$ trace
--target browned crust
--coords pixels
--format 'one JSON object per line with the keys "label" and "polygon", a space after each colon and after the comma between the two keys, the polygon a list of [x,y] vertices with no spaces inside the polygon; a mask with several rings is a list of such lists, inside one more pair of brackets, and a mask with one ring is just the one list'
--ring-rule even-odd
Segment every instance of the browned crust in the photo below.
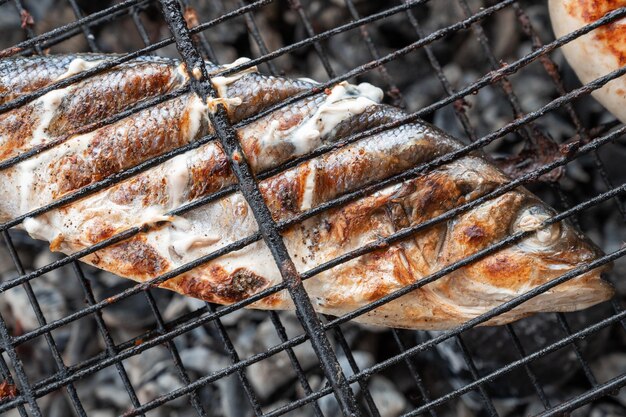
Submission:
{"label": "browned crust", "polygon": [[[416,279],[401,259],[403,255],[402,249],[396,245],[385,249],[376,250],[361,257],[358,261],[343,265],[332,270],[338,289],[344,288],[359,287],[359,293],[366,303],[375,301],[399,289],[404,285],[414,283]],[[355,302],[355,293],[338,290],[326,295],[324,302],[324,308],[340,308],[344,306],[353,306]],[[390,280],[384,280],[381,275],[389,272],[393,275],[395,283]],[[381,271],[381,265],[391,267],[390,271],[386,268]],[[377,275],[382,277],[378,280],[369,278]]]}
{"label": "browned crust", "polygon": [[168,65],[157,65],[153,63],[137,64],[129,68],[114,69],[94,77],[70,89],[68,93],[63,99],[48,127],[48,133],[52,136],[58,136],[72,131],[77,128],[118,113],[141,100],[163,94],[169,91],[174,85],[175,76],[173,68]]}
{"label": "browned crust", "polygon": [[169,261],[162,257],[147,241],[145,235],[138,235],[106,249],[106,256],[101,256],[97,253],[91,256],[88,260],[94,265],[105,270],[114,271],[121,275],[144,280],[156,277],[166,272],[170,267]]}
{"label": "browned crust", "polygon": [[68,154],[50,163],[51,180],[59,185],[53,193],[53,197],[57,198],[69,192],[73,191],[130,167],[175,148],[185,145],[191,138],[186,137],[190,125],[189,112],[185,110],[186,96],[141,112],[116,124],[104,127],[95,131],[86,150],[79,154]]}
{"label": "browned crust", "polygon": [[54,82],[58,75],[50,74],[55,76],[40,77],[38,78],[35,77],[28,80],[28,84],[24,83],[25,84],[19,86],[18,92],[13,91],[9,88],[1,83],[0,84],[0,105],[7,103],[13,100],[21,95],[31,92],[36,91]]}
{"label": "browned crust", "polygon": [[206,157],[202,155],[196,160],[194,160],[190,168],[191,176],[191,181],[187,199],[190,201],[217,191],[226,186],[235,182],[235,179],[230,168],[229,162],[220,144],[216,144],[217,152]]}
{"label": "browned crust", "polygon": [[152,205],[163,205],[168,201],[169,197],[167,190],[167,181],[164,177],[158,178],[152,178],[147,175],[138,175],[120,184],[114,188],[110,196],[111,201],[120,205],[130,205],[134,202],[140,200],[143,207],[148,207]]}
{"label": "browned crust", "polygon": [[[582,19],[586,23],[591,23],[603,17],[605,14],[618,8],[626,6],[626,0],[572,0],[567,3],[566,8],[567,12],[572,16]],[[613,22],[597,29],[593,32],[595,37],[606,51],[615,57],[621,66],[626,65],[626,25],[617,22]]]}
{"label": "browned crust", "polygon": [[161,287],[168,288],[205,301],[224,304],[228,304],[243,300],[260,291],[268,286],[269,282],[266,278],[260,276],[245,268],[239,268],[229,274],[220,265],[210,264],[211,265],[201,266],[186,274],[182,275],[160,285]]}
{"label": "browned crust", "polygon": [[304,192],[306,178],[310,171],[309,165],[304,165],[297,168],[294,176],[280,175],[273,178],[260,184],[261,191],[265,198],[265,201],[269,208],[275,219],[284,219],[299,213]]}
{"label": "browned crust", "polygon": [[15,385],[10,383],[6,380],[0,382],[0,400],[5,401],[3,400],[11,399],[16,397],[18,393],[18,389]]}
{"label": "browned crust", "polygon": [[25,143],[32,135],[34,128],[38,124],[39,117],[33,105],[26,105],[0,115],[0,136],[6,140],[0,144],[0,160],[1,160],[13,154],[15,150],[23,147]]}

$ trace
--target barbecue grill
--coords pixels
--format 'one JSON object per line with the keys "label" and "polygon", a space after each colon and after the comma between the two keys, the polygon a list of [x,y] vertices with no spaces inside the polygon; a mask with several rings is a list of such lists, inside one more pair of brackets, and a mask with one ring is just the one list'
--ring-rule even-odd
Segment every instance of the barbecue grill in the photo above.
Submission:
{"label": "barbecue grill", "polygon": [[[621,195],[626,191],[620,159],[625,129],[589,97],[590,93],[626,72],[626,67],[581,87],[563,62],[560,47],[598,27],[626,16],[624,7],[563,38],[552,41],[544,1],[400,0],[393,2],[291,0],[227,1],[130,0],[121,2],[36,2],[0,0],[0,22],[7,37],[2,56],[85,50],[126,54],[0,106],[0,114],[42,95],[144,54],[177,56],[193,69],[206,59],[223,64],[241,55],[251,55],[252,61],[224,70],[222,76],[256,65],[265,73],[312,77],[322,81],[321,89],[354,79],[371,81],[386,90],[386,101],[410,110],[408,118],[367,131],[366,135],[420,118],[432,122],[465,141],[464,149],[324,204],[284,223],[274,223],[259,192],[258,181],[330,150],[329,145],[254,178],[246,164],[232,165],[239,183],[173,211],[175,215],[240,190],[259,221],[259,231],[181,268],[139,285],[108,276],[109,292],[93,290],[101,285],[91,268],[77,262],[81,257],[139,233],[133,228],[70,256],[57,257],[15,228],[28,216],[41,214],[123,180],[210,140],[219,140],[230,158],[240,147],[223,111],[212,116],[215,134],[92,184],[49,205],[0,224],[5,246],[0,258],[13,262],[0,284],[0,412],[10,415],[114,415],[201,415],[280,415],[411,416],[626,415],[626,398],[621,390],[626,383],[626,315],[621,306],[626,291],[621,275],[626,214]],[[356,326],[350,320],[525,237],[519,232],[406,288],[339,318],[315,314],[301,281],[358,256],[416,233],[522,184],[562,211],[551,222],[570,219],[601,246],[608,255],[570,272],[452,330],[443,332],[404,331]],[[482,148],[513,178],[510,183],[491,194],[300,274],[292,268],[280,232],[289,225]],[[227,307],[191,301],[152,287],[160,282],[263,238],[280,266],[283,283]],[[609,276],[619,292],[614,299],[592,309],[570,314],[544,314],[501,327],[475,329],[478,325],[559,284],[609,262],[616,263]],[[242,309],[255,301],[286,288],[296,307],[296,315]],[[151,316],[130,331],[114,331],[115,321],[129,321],[133,304],[143,304]],[[53,286],[70,287],[85,302],[55,309]],[[167,353],[168,371],[148,368],[138,376],[132,363],[150,362],[157,348]],[[141,104],[106,121],[110,123],[183,93],[176,91]],[[209,77],[205,74],[188,87],[203,97],[213,92]],[[98,348],[83,352],[81,332],[98,334]],[[193,343],[208,345],[217,353],[192,361]],[[123,387],[125,398],[105,398],[96,392],[116,384]],[[2,170],[32,156],[28,152],[0,163]],[[358,133],[332,146],[342,146],[366,136]],[[58,20],[44,14],[46,5],[57,8]],[[152,370],[155,378],[148,396],[145,381]],[[17,296],[22,297],[24,310],[15,311]],[[255,349],[241,348],[257,336]],[[288,100],[300,100],[313,94],[313,90]],[[95,412],[94,397],[98,397],[102,410]],[[25,327],[24,316],[33,316],[33,323]],[[166,385],[165,373],[177,383]]]}

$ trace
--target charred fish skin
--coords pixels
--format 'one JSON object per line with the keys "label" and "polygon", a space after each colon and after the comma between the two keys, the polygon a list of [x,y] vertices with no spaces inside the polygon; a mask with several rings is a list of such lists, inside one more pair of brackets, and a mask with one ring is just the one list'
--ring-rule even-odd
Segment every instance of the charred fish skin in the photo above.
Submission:
{"label": "charred fish skin", "polygon": [[[308,279],[304,283],[317,311],[340,316],[414,283],[520,230],[537,231],[533,236],[475,262],[357,318],[364,323],[415,329],[446,329],[454,327],[560,275],[601,256],[601,252],[569,224],[563,221],[542,230],[541,224],[555,213],[525,189],[520,187],[392,245],[369,252]],[[82,258],[87,263],[137,281],[147,281],[256,232],[258,228],[247,201],[237,192],[174,217],[166,214],[172,210],[237,182],[222,148],[215,139],[105,189],[26,221],[22,225],[33,237],[51,242],[51,249],[71,254],[135,226],[151,225],[146,231]],[[158,155],[212,134],[207,114],[219,103],[225,105],[231,122],[237,123],[316,86],[316,82],[265,76],[251,68],[235,75],[211,77],[219,96],[204,102],[190,92],[102,127],[67,137],[62,143],[27,160],[0,171],[0,194],[21,196],[0,202],[0,219],[6,220],[30,211]],[[408,227],[418,225],[498,188],[510,181],[498,169],[474,154],[446,164],[414,178],[384,188],[355,201],[327,210],[283,231],[284,241],[300,273]],[[377,182],[461,148],[461,144],[434,126],[419,122],[403,124],[336,148],[261,181],[259,187],[275,221],[282,222],[338,197]],[[256,175],[325,145],[405,116],[401,110],[382,104],[382,91],[370,84],[342,84],[280,108],[236,129],[244,154]],[[237,302],[280,282],[280,274],[265,243],[260,240],[160,284],[179,293],[222,304]],[[602,267],[562,284],[491,320],[488,324],[503,324],[537,312],[578,310],[611,298],[612,288],[600,278]],[[139,76],[136,68],[143,65],[144,75],[166,66],[176,83],[157,86],[155,91],[184,87],[185,78],[177,61],[130,62],[114,70]],[[251,305],[265,310],[294,308],[286,292],[278,292]],[[57,56],[52,74],[66,74],[74,61]],[[89,86],[90,77],[73,88],[106,90],[107,86]],[[8,123],[0,120],[0,133]],[[207,64],[213,73],[221,68]],[[37,143],[37,136],[25,141]]]}

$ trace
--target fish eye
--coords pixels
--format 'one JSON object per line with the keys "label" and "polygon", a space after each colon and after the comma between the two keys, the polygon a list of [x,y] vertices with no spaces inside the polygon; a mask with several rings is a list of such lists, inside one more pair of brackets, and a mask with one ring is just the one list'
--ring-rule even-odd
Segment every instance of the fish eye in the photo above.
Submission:
{"label": "fish eye", "polygon": [[557,242],[561,236],[561,227],[559,223],[554,223],[540,229],[541,224],[546,220],[553,216],[541,206],[532,206],[522,209],[513,225],[512,232],[514,233],[522,231],[537,231],[523,240],[522,243],[533,248],[544,248]]}

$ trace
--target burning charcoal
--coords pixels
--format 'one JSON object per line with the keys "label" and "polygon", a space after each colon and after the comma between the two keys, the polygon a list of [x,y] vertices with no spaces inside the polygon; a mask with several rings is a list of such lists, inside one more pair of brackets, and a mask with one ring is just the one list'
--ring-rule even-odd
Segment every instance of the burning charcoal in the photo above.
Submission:
{"label": "burning charcoal", "polygon": [[406,410],[407,402],[403,395],[398,391],[392,382],[385,378],[380,376],[374,376],[369,382],[368,387],[379,412],[381,417],[397,417]]}
{"label": "burning charcoal", "polygon": [[[519,358],[512,341],[505,327],[494,327],[474,328],[463,333],[462,338],[474,361],[477,369],[484,375],[498,369]],[[560,328],[555,314],[540,314],[514,323],[513,327],[527,355],[561,339],[566,336]],[[572,378],[576,372],[580,370],[580,365],[570,346],[555,354],[547,355],[531,362],[530,366],[542,386],[557,388]],[[485,385],[491,396],[502,398],[516,398],[523,402],[524,397],[534,394],[533,388],[523,366],[507,374],[506,384],[499,383],[500,379],[491,384]],[[453,385],[462,386],[473,381],[456,340],[453,338],[437,345],[437,350],[444,359],[452,377]],[[570,313],[565,316],[573,329],[581,328],[596,322],[607,315],[608,305],[604,304],[580,313]],[[601,351],[606,342],[609,333],[607,329],[577,342],[585,359],[590,360]],[[476,401],[480,401],[476,394],[471,394]],[[438,332],[430,332],[435,336]]]}
{"label": "burning charcoal", "polygon": [[141,357],[135,356],[131,357],[128,361],[129,365],[127,371],[130,378],[134,383],[142,384],[159,376],[168,366],[168,361],[169,355],[167,349],[163,346],[157,346],[143,352]]}
{"label": "burning charcoal", "polygon": [[[405,99],[407,103],[407,109],[411,111],[416,111],[422,109],[441,97],[442,90],[438,80],[434,73],[430,72],[419,78],[419,81],[413,83],[404,91]],[[447,121],[435,118],[435,123],[439,126],[448,126]],[[439,110],[434,114],[437,114],[444,109],[452,108],[451,106],[447,106]]]}
{"label": "burning charcoal", "polygon": [[[28,331],[36,329],[40,326],[30,301],[25,290],[21,285],[12,289],[0,297],[0,310],[4,310],[1,305],[4,304],[11,311],[14,318],[19,321],[19,325],[23,331]],[[57,287],[52,286],[39,279],[30,280],[32,289],[42,311],[43,315],[48,322],[60,319],[67,314],[67,308],[65,299]]]}
{"label": "burning charcoal", "polygon": [[128,409],[131,405],[130,398],[119,376],[115,367],[111,366],[104,369],[96,374],[95,378],[92,378],[89,385],[81,384],[79,394],[79,398],[86,398],[91,395],[95,395],[96,399],[109,409],[112,405],[120,409]]}
{"label": "burning charcoal", "polygon": [[[591,368],[595,376],[599,383],[604,383],[609,380],[624,374],[626,374],[626,354],[622,353],[614,353],[599,358],[591,364]],[[617,401],[624,407],[626,407],[626,390],[621,389],[613,398]]]}
{"label": "burning charcoal", "polygon": [[626,415],[626,408],[622,405],[618,404],[614,404],[606,402],[602,402],[593,406],[590,413],[589,412],[589,417],[621,417]]}
{"label": "burning charcoal", "polygon": [[[36,279],[49,283],[60,291],[67,300],[81,300],[84,296],[81,287],[77,283],[75,273],[70,265],[68,265],[53,270]],[[42,250],[35,258],[33,264],[33,269],[38,269],[65,257],[60,254],[51,252],[47,250]],[[71,281],[72,285],[68,285]]]}
{"label": "burning charcoal", "polygon": [[471,409],[462,401],[457,401],[456,406],[453,412],[451,412],[444,415],[447,417],[475,417],[476,413]]}
{"label": "burning charcoal", "polygon": [[[314,417],[312,406],[309,405],[304,407],[296,409],[281,415],[287,417]],[[271,411],[281,407],[289,404],[290,402],[285,400],[281,400],[266,407],[265,408],[266,411]]]}
{"label": "burning charcoal", "polygon": [[[340,408],[334,395],[328,395],[321,398],[319,402],[320,407],[324,415],[333,416],[341,414]],[[352,353],[355,361],[360,371],[373,365],[375,361],[373,355],[367,352],[359,351],[353,351]],[[346,377],[353,375],[355,373],[350,365],[346,356],[339,354],[338,356],[338,360]],[[359,384],[356,382],[351,385],[352,391],[356,394],[360,393],[361,389]],[[323,381],[322,385],[326,384],[326,380]]]}
{"label": "burning charcoal", "polygon": [[59,392],[52,396],[50,401],[46,409],[41,411],[48,417],[65,417],[72,414],[72,412],[68,403],[65,396]]}
{"label": "burning charcoal", "polygon": [[221,398],[220,405],[225,417],[237,417],[241,416],[252,415],[252,409],[250,403],[244,390],[241,382],[237,375],[232,375],[225,378],[219,379],[216,383],[220,390]]}
{"label": "burning charcoal", "polygon": [[[163,371],[164,373],[154,377],[154,379],[144,384],[138,385],[141,388],[136,392],[141,403],[149,402],[161,396],[169,393],[183,386],[182,381],[175,375],[171,373],[173,371]],[[172,401],[168,402],[168,407],[180,408],[186,405],[188,400],[184,395]]]}
{"label": "burning charcoal", "polygon": [[[286,352],[280,352],[247,368],[247,374],[256,393],[262,398],[266,398],[289,382],[296,379],[296,375]],[[252,353],[262,352],[281,343],[280,339],[271,320],[268,318],[256,327],[256,333],[254,337],[254,345]],[[310,343],[306,342],[292,348],[302,367],[305,371],[319,363]],[[281,319],[289,338],[302,334],[303,330],[296,318],[291,314],[281,314]],[[269,385],[267,381],[273,381]]]}
{"label": "burning charcoal", "polygon": [[0,274],[7,277],[11,277],[11,271],[15,276],[14,270],[15,272],[15,266],[10,256],[8,251],[4,245],[5,244],[0,244]]}
{"label": "burning charcoal", "polygon": [[68,342],[63,354],[64,363],[69,366],[98,353],[100,350],[100,339],[97,333],[95,322],[89,319],[83,319],[72,323]]}
{"label": "burning charcoal", "polygon": [[[22,264],[25,269],[33,269],[34,260],[39,253],[43,250],[46,250],[47,246],[45,243],[31,239],[25,232],[17,230],[17,231],[10,230],[10,234],[11,240]],[[16,274],[15,264],[13,263],[4,239],[0,239],[0,258],[3,262],[0,266],[4,267]],[[6,259],[2,258],[6,255]]]}
{"label": "burning charcoal", "polygon": [[170,321],[190,311],[194,311],[198,309],[203,307],[205,303],[199,300],[189,297],[185,297],[181,298],[177,297],[173,297],[170,303],[168,304],[166,309],[161,312],[162,316],[165,321]]}
{"label": "burning charcoal", "polygon": [[[130,296],[116,303],[115,308],[105,308],[103,311],[103,317],[107,325],[128,329],[141,329],[154,327],[156,323],[155,318],[150,306],[143,293]],[[121,280],[112,274],[105,272],[101,272],[92,284],[96,300],[101,300],[118,294],[129,288],[133,287],[136,283]],[[160,311],[163,311],[172,297],[164,291],[150,291],[155,300]]]}
{"label": "burning charcoal", "polygon": [[194,346],[180,351],[180,356],[184,367],[189,371],[193,371],[200,375],[206,375],[224,368],[229,364],[227,359],[203,346]]}
{"label": "burning charcoal", "polygon": [[[583,394],[584,391],[577,388],[569,389],[566,394],[565,392],[559,393],[553,393],[548,398],[552,405],[559,404],[572,397]],[[523,416],[535,416],[545,411],[545,408],[539,400],[534,400],[528,405],[524,411]],[[586,404],[571,412],[567,417],[590,417],[591,404]],[[608,415],[603,417],[609,417]]]}
{"label": "burning charcoal", "polygon": [[[189,372],[197,374],[199,376],[205,376],[224,369],[233,363],[218,352],[212,351],[204,346],[193,346],[180,351],[181,360],[185,369]],[[219,389],[219,407],[224,413],[225,417],[234,417],[248,415],[251,410],[250,405],[237,374],[216,381],[213,385]]]}
{"label": "burning charcoal", "polygon": [[[141,356],[133,356],[128,361],[129,365],[127,371],[134,386],[138,387],[137,392],[137,396],[142,403],[147,402],[181,387],[183,384],[178,375],[171,360],[169,353],[165,347],[161,346],[157,346],[144,352]],[[171,407],[179,407],[186,403],[187,399],[184,397],[181,397],[168,403]]]}
{"label": "burning charcoal", "polygon": [[240,309],[221,317],[220,320],[225,327],[231,327],[248,320],[258,312],[252,310]]}
{"label": "burning charcoal", "polygon": [[[356,350],[353,350],[352,353],[353,358],[359,370],[359,371],[371,366],[376,362],[372,354],[368,352]],[[356,373],[352,368],[349,362],[347,357],[342,352],[338,354],[338,360],[340,364],[345,375],[348,377]],[[358,384],[354,383],[353,387]]]}

